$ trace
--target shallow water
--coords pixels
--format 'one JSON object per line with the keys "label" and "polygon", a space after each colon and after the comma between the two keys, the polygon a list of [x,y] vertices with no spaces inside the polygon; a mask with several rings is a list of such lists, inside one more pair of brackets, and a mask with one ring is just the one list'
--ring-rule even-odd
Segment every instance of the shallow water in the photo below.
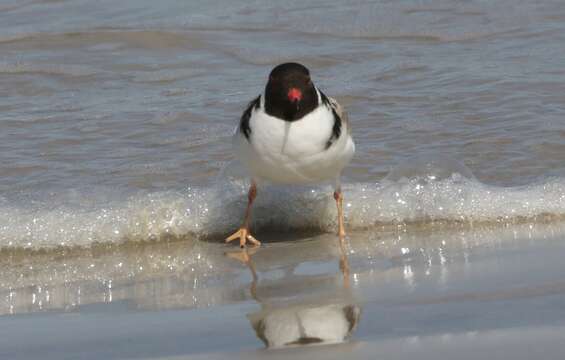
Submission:
{"label": "shallow water", "polygon": [[[108,353],[92,353],[93,358],[140,356],[151,343],[154,357],[260,346],[245,315],[268,306],[330,306],[322,298],[363,309],[353,338],[362,341],[424,334],[436,336],[504,327],[563,325],[561,257],[565,208],[565,70],[565,4],[561,1],[368,1],[312,2],[144,1],[7,1],[0,2],[0,301],[2,350],[13,358],[29,312],[56,322],[71,314],[84,314],[84,322],[61,325],[61,336],[81,326],[84,338],[69,337],[74,344],[97,343],[96,319],[99,313],[108,314]],[[260,187],[253,224],[265,246],[252,256],[259,298],[251,296],[252,270],[224,253],[235,250],[219,243],[240,221],[245,202],[246,180],[231,152],[231,135],[246,103],[261,92],[270,68],[283,61],[299,61],[310,67],[315,83],[347,107],[358,152],[344,174],[349,248],[342,252],[335,239],[335,209],[329,185],[295,188]],[[217,345],[204,341],[195,319],[206,319],[223,340]],[[116,350],[134,328],[140,337],[129,353]],[[111,331],[114,312],[125,317],[124,333]],[[183,343],[175,334],[186,325],[196,340]],[[161,338],[143,325],[158,323],[169,331]],[[42,331],[50,328],[38,325],[35,339],[40,353]],[[230,340],[229,329],[244,329],[246,334]],[[167,328],[165,313],[180,320]],[[350,274],[343,273],[343,256],[348,259]],[[226,316],[225,330],[214,310]],[[430,316],[417,317],[423,306]]]}
{"label": "shallow water", "polygon": [[[217,306],[248,300],[279,300],[316,298],[329,293],[339,299],[344,289],[358,284],[373,297],[398,303],[411,303],[415,299],[397,297],[390,289],[383,291],[373,284],[384,281],[396,291],[412,291],[418,283],[435,282],[429,289],[422,285],[420,290],[441,299],[435,292],[447,281],[449,273],[483,273],[482,264],[493,259],[503,262],[510,261],[500,256],[505,252],[523,252],[533,258],[534,252],[563,246],[564,224],[526,224],[508,226],[418,225],[380,228],[378,232],[366,231],[351,233],[345,248],[341,249],[335,235],[299,236],[288,234],[270,234],[280,241],[249,250],[252,268],[242,261],[243,253],[236,247],[197,241],[164,241],[156,243],[133,242],[118,246],[99,245],[89,249],[60,249],[45,252],[3,251],[0,263],[2,296],[6,301],[0,304],[0,314],[19,314],[36,311],[71,310],[100,302],[106,303],[126,301],[135,308],[153,310]],[[516,280],[517,273],[527,273],[531,267],[542,265],[548,266],[540,276],[557,279],[551,270],[562,271],[560,262],[548,263],[539,258],[521,270],[512,269],[497,275],[519,283],[525,279]],[[449,283],[454,290],[467,290],[472,298],[472,282]],[[249,290],[252,284],[263,290],[254,298]],[[344,276],[343,261],[350,266],[349,276]],[[557,289],[564,289],[557,281]],[[480,281],[476,286],[485,287]]]}
{"label": "shallow water", "polygon": [[[534,192],[510,191],[499,207],[513,208],[518,201],[527,215],[564,214],[562,203],[528,208],[541,197],[557,200],[564,196],[563,159],[565,73],[562,69],[565,6],[560,0],[537,3],[498,0],[493,2],[475,1],[344,2],[332,8],[321,2],[252,3],[167,1],[156,4],[141,1],[109,2],[5,2],[0,9],[0,219],[0,246],[40,248],[57,245],[88,245],[96,241],[120,241],[126,238],[151,238],[168,232],[200,234],[199,224],[210,219],[193,215],[197,209],[213,208],[218,203],[189,200],[217,191],[243,197],[243,188],[235,190],[224,184],[216,191],[212,183],[225,181],[222,171],[232,159],[230,136],[247,101],[262,91],[266,75],[274,64],[289,60],[301,61],[311,68],[316,84],[344,103],[350,114],[358,152],[344,175],[351,190],[347,199],[355,209],[362,200],[362,189],[381,180],[392,168],[405,166],[414,155],[435,159],[442,155],[465,164],[479,181],[490,186],[517,186],[535,183],[540,185]],[[492,199],[484,193],[470,217],[493,218],[486,208]],[[372,211],[363,222],[388,222],[391,218]],[[386,209],[394,202],[377,190],[370,196],[374,203],[384,197]],[[394,214],[397,220],[412,220],[412,215]],[[422,210],[433,214],[438,205],[430,204]],[[474,183],[461,189],[468,192],[483,185]],[[236,216],[226,215],[230,224],[237,222]],[[133,218],[138,227],[123,224]],[[453,211],[443,217],[457,217]]]}

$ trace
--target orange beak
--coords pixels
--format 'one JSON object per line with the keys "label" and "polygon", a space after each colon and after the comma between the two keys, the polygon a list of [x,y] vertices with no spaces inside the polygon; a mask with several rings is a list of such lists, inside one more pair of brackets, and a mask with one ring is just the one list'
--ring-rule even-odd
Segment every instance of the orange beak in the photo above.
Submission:
{"label": "orange beak", "polygon": [[290,101],[292,102],[296,102],[300,101],[302,97],[302,93],[299,89],[295,88],[290,88],[287,95]]}

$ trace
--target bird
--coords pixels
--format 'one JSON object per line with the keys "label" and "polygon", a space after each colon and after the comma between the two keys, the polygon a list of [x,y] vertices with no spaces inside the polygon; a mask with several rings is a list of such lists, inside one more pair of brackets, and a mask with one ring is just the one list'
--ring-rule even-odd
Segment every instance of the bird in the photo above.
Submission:
{"label": "bird", "polygon": [[337,208],[338,237],[343,240],[346,235],[343,214],[343,197],[340,180],[343,169],[351,160],[355,151],[355,147],[347,114],[342,106],[315,86],[311,78],[309,69],[300,63],[288,62],[276,66],[270,72],[264,92],[251,101],[244,110],[233,137],[234,152],[251,179],[247,199],[247,205],[243,222],[238,230],[225,239],[227,243],[238,239],[242,249],[248,242],[255,246],[262,244],[250,233],[251,209],[257,194],[257,184],[265,181],[276,184],[312,184],[330,180],[334,182],[334,197]]}

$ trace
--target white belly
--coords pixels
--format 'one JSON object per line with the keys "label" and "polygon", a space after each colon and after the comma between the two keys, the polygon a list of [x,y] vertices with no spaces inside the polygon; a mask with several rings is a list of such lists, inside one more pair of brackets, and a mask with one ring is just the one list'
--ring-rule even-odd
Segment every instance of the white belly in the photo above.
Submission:
{"label": "white belly", "polygon": [[326,150],[326,145],[332,134],[333,122],[333,117],[330,110],[325,107],[320,107],[296,122],[287,122],[261,112],[255,112],[249,121],[252,131],[249,142],[242,134],[236,132],[234,142],[236,153],[241,161],[246,167],[252,177],[278,183],[294,184],[318,182],[337,178],[346,164],[351,160],[354,152],[354,144],[347,131],[346,124],[342,124],[342,135]]}

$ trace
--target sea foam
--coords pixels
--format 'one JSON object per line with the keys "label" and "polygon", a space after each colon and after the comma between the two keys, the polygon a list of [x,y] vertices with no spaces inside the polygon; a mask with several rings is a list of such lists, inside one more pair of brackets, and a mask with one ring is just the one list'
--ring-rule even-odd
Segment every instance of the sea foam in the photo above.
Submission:
{"label": "sea foam", "polygon": [[[214,184],[206,187],[189,187],[181,191],[168,191],[135,193],[123,197],[105,196],[102,189],[88,195],[71,191],[52,195],[42,200],[26,201],[0,198],[0,247],[41,249],[62,246],[75,246],[88,247],[96,243],[118,243],[126,241],[158,240],[169,237],[187,237],[221,241],[225,235],[234,230],[241,222],[247,199],[246,192],[248,182],[233,170],[239,167],[232,164],[227,166]],[[394,169],[382,180],[372,183],[344,183],[346,224],[350,230],[363,229],[389,224],[400,224],[414,222],[513,222],[540,217],[558,218],[565,214],[565,179],[560,177],[548,178],[533,184],[517,187],[499,187],[480,183],[463,164],[445,156],[413,158]],[[255,230],[293,231],[312,230],[323,232],[335,231],[336,211],[331,186],[295,187],[278,187],[267,185],[261,187],[253,211],[253,226]]]}

